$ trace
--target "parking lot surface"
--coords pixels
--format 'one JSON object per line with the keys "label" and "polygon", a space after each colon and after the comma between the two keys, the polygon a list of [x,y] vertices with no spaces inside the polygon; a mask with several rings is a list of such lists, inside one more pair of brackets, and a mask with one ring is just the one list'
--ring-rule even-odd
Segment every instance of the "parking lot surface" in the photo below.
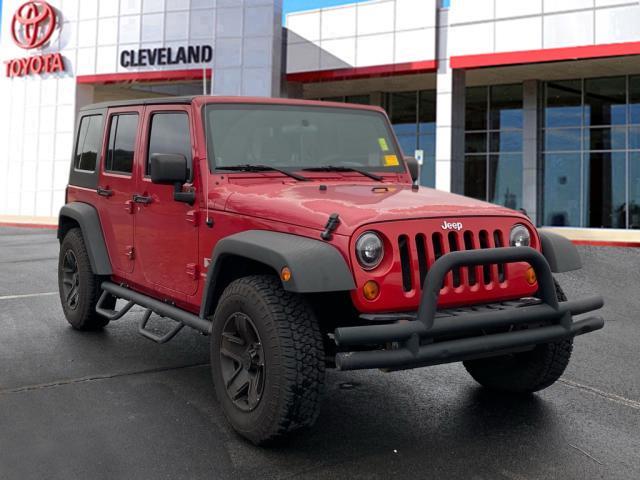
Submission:
{"label": "parking lot surface", "polygon": [[58,301],[56,276],[58,245],[53,230],[0,228],[0,479],[228,478],[257,479],[286,478],[400,478],[525,479],[640,478],[640,250],[580,246],[585,269],[558,277],[570,298],[600,292],[605,298],[605,330],[576,339],[572,361],[562,380],[541,393],[521,399],[492,394],[478,387],[459,364],[386,374],[377,371],[329,373],[322,412],[316,426],[277,448],[258,449],[243,441],[228,427],[216,402],[209,374],[208,339],[186,328],[167,345],[157,345],[136,334],[140,311],[111,324],[103,332],[83,333],[72,330],[65,321]]}

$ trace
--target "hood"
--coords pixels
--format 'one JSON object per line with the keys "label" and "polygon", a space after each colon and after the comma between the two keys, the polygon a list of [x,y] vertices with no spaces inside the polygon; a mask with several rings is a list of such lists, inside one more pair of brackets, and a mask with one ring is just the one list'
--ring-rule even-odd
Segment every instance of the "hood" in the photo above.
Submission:
{"label": "hood", "polygon": [[370,223],[421,218],[432,218],[445,217],[447,221],[453,221],[457,218],[473,216],[509,216],[524,217],[520,212],[455,194],[424,187],[414,190],[411,185],[401,184],[361,183],[350,182],[267,183],[248,185],[235,184],[227,186],[233,190],[227,198],[224,208],[226,211],[322,230],[330,214],[339,213],[341,223],[335,233],[348,236],[358,227]]}

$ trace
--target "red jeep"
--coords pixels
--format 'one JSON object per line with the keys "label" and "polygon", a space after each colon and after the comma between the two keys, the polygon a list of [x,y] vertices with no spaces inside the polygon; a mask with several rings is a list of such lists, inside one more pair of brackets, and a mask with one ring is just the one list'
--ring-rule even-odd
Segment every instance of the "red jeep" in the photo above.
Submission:
{"label": "red jeep", "polygon": [[[570,242],[554,234],[537,232],[526,214],[415,184],[419,169],[415,159],[403,157],[384,111],[375,107],[276,99],[202,97],[154,99],[91,105],[80,111],[66,203],[59,215],[59,289],[65,316],[74,329],[96,329],[122,317],[134,304],[146,308],[139,332],[159,344],[170,340],[186,325],[210,336],[212,373],[218,399],[235,430],[258,445],[315,422],[319,410],[326,366],[344,370],[379,368],[389,371],[460,361],[479,384],[502,391],[533,392],[549,386],[561,376],[569,360],[574,336],[603,328],[603,319],[595,316],[574,321],[572,316],[601,308],[601,297],[568,301],[551,274],[581,268],[578,253]],[[152,313],[176,322],[164,335],[147,327]]]}

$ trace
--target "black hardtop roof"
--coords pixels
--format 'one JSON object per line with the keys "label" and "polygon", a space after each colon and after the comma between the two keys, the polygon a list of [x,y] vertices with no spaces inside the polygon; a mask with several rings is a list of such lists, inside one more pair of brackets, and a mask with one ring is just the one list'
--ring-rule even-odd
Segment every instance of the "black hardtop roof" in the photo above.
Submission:
{"label": "black hardtop roof", "polygon": [[80,109],[80,111],[97,110],[109,108],[125,107],[130,106],[157,105],[155,104],[190,104],[196,96],[174,96],[172,97],[160,97],[125,100],[109,101],[86,105]]}
{"label": "black hardtop roof", "polygon": [[81,108],[80,111],[86,111],[105,110],[109,108],[127,107],[132,106],[186,104],[191,104],[194,100],[199,98],[211,103],[230,104],[228,103],[253,104],[289,105],[296,106],[319,106],[346,109],[352,109],[376,111],[384,112],[380,107],[368,105],[358,105],[343,103],[327,102],[314,100],[282,98],[260,97],[226,96],[213,96],[193,95],[191,96],[182,96],[166,97],[146,98],[129,100],[109,101],[87,105]]}

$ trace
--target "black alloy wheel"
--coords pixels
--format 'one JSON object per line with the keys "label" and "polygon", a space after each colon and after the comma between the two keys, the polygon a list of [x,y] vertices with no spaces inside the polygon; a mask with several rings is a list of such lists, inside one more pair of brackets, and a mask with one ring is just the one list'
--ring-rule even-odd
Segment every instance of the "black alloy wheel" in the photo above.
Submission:
{"label": "black alloy wheel", "polygon": [[240,312],[235,312],[227,319],[222,332],[222,343],[220,349],[220,363],[222,375],[227,394],[236,407],[245,412],[250,412],[258,406],[263,395],[265,383],[265,356],[261,340],[255,325],[247,314]]}
{"label": "black alloy wheel", "polygon": [[314,312],[303,296],[284,290],[281,280],[276,275],[249,275],[235,280],[227,285],[217,303],[213,317],[210,348],[212,376],[216,394],[226,418],[238,433],[256,445],[270,444],[299,429],[313,425],[318,416],[323,390],[325,370],[325,355],[322,335]]}
{"label": "black alloy wheel", "polygon": [[70,249],[65,252],[62,264],[62,286],[63,294],[67,307],[71,310],[76,310],[79,302],[79,290],[80,278],[77,259],[73,251]]}

